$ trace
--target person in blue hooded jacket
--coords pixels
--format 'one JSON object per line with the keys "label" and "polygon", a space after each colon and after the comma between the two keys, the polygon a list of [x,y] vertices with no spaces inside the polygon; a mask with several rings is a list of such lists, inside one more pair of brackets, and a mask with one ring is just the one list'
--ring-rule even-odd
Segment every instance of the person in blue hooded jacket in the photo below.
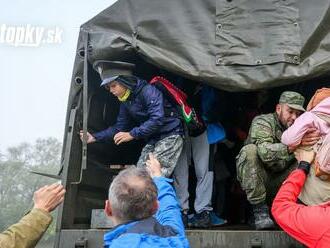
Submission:
{"label": "person in blue hooded jacket", "polygon": [[186,248],[190,247],[187,239],[185,235],[184,228],[181,217],[180,208],[173,188],[170,183],[172,180],[161,176],[162,174],[159,161],[150,153],[150,159],[146,161],[147,168],[137,168],[133,166],[120,172],[114,179],[111,184],[109,190],[109,197],[105,205],[105,212],[115,226],[112,230],[104,235],[104,248],[126,247],[135,248],[157,247]]}
{"label": "person in blue hooded jacket", "polygon": [[[102,141],[113,139],[114,143],[118,145],[136,139],[144,139],[147,143],[143,149],[136,167],[144,167],[148,155],[151,151],[155,155],[162,165],[162,174],[167,177],[170,177],[176,165],[182,150],[183,142],[183,127],[175,106],[163,96],[162,92],[154,86],[143,80],[133,75],[134,64],[117,61],[106,61],[102,60],[95,62],[93,66],[99,73],[102,80],[101,86],[117,97],[121,104],[116,124],[102,131],[91,134],[87,132],[87,143]],[[83,134],[81,130],[80,135],[83,140]]]}

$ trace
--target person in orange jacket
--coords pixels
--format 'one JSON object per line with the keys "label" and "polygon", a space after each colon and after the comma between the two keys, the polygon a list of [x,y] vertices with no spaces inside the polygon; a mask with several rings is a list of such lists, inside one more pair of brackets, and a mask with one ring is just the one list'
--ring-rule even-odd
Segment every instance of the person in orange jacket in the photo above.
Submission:
{"label": "person in orange jacket", "polygon": [[329,247],[330,243],[330,202],[319,205],[307,206],[297,203],[298,198],[310,169],[311,164],[315,156],[314,152],[301,149],[298,149],[295,153],[296,157],[299,162],[298,168],[292,172],[282,185],[276,196],[272,206],[272,213],[275,220],[282,229],[291,236],[308,247]]}

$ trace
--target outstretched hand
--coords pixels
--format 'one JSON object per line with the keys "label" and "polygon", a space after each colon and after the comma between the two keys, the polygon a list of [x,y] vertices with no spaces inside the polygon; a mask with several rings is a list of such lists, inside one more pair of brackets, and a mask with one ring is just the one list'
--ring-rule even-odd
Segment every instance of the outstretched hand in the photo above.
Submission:
{"label": "outstretched hand", "polygon": [[151,177],[158,177],[162,176],[161,167],[160,163],[159,162],[156,158],[152,153],[149,153],[149,158],[146,162],[147,167],[146,167]]}
{"label": "outstretched hand", "polygon": [[51,185],[47,185],[41,188],[34,193],[33,202],[34,200],[34,208],[41,209],[47,212],[50,212],[54,210],[59,204],[63,202],[64,198],[65,190],[63,186],[60,184],[56,183]]}

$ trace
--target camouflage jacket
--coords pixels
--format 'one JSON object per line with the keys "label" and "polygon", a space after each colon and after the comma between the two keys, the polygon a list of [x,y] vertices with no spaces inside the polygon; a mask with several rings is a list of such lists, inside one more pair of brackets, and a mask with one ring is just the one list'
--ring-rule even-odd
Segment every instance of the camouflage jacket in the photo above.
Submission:
{"label": "camouflage jacket", "polygon": [[273,171],[280,171],[284,169],[292,163],[294,159],[294,154],[289,152],[287,146],[281,143],[281,136],[285,129],[280,123],[278,117],[276,113],[266,114],[260,115],[254,118],[251,125],[247,139],[245,144],[253,144],[257,145],[257,151],[260,158],[267,168]]}
{"label": "camouflage jacket", "polygon": [[31,248],[35,247],[37,243],[40,239],[45,231],[46,231],[52,220],[52,216],[48,213],[42,210],[38,209],[32,209],[29,213],[22,218],[18,223],[13,225],[6,230],[2,233],[0,233],[0,248]]}

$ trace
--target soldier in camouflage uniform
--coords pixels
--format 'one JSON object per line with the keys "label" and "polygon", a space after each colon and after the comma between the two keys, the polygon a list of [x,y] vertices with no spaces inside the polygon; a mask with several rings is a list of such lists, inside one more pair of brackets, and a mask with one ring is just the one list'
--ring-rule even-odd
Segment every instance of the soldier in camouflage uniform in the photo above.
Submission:
{"label": "soldier in camouflage uniform", "polygon": [[274,223],[269,216],[269,212],[266,202],[266,197],[271,200],[275,195],[279,187],[291,170],[295,168],[296,161],[294,155],[287,146],[281,143],[281,138],[283,131],[293,124],[295,120],[304,110],[303,106],[304,102],[304,97],[297,92],[287,91],[282,93],[274,113],[260,115],[254,118],[250,127],[249,134],[244,146],[236,158],[237,174],[238,179],[244,191],[246,192],[248,201],[252,204],[256,229],[265,229],[273,227]]}

